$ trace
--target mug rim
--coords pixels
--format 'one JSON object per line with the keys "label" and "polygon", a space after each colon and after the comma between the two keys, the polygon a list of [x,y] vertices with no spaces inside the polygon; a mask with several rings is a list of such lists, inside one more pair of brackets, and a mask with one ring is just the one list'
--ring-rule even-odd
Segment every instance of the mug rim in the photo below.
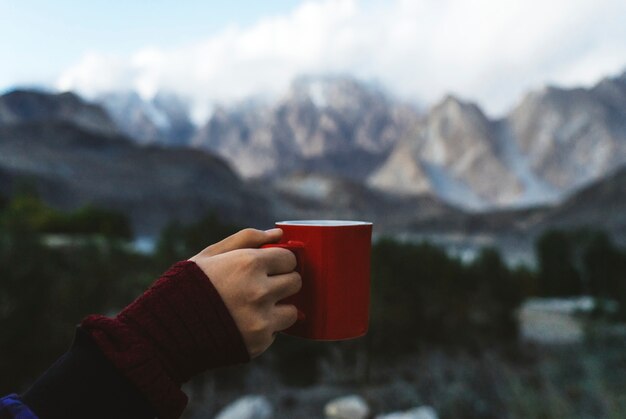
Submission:
{"label": "mug rim", "polygon": [[282,225],[289,226],[312,227],[337,227],[360,226],[364,226],[373,225],[372,222],[349,220],[289,220],[287,221],[279,221],[275,223],[278,226]]}

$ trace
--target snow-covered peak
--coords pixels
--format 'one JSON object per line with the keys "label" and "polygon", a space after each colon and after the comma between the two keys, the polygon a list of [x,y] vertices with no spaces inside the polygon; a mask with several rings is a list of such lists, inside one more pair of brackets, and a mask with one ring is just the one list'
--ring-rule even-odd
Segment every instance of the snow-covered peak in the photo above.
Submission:
{"label": "snow-covered peak", "polygon": [[123,132],[142,143],[153,143],[176,144],[186,143],[191,135],[194,128],[190,118],[189,109],[185,102],[174,95],[160,92],[147,98],[142,97],[137,92],[130,91],[126,92],[114,92],[103,95],[96,99],[109,113]]}

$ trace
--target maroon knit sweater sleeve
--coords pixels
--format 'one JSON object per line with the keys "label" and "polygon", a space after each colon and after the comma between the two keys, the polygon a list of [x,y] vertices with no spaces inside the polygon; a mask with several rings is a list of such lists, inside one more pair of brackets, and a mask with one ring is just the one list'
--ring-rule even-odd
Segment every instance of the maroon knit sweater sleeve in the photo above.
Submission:
{"label": "maroon knit sweater sleeve", "polygon": [[187,397],[181,390],[181,385],[195,375],[212,368],[246,362],[250,359],[241,335],[234,321],[216,289],[200,268],[194,262],[184,261],[175,264],[143,294],[112,319],[94,314],[84,319],[81,326],[85,329],[116,368],[140,389],[155,408],[159,418],[179,418],[187,403]]}

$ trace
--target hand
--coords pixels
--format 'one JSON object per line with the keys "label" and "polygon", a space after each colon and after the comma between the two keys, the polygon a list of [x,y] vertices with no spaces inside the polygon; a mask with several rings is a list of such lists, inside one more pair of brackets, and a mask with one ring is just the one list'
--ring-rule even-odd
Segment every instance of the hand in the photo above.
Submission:
{"label": "hand", "polygon": [[258,249],[262,245],[278,241],[282,235],[282,230],[276,229],[265,231],[246,229],[206,248],[195,256],[189,259],[197,264],[210,279],[222,298],[239,329],[251,357],[255,357],[261,354],[273,343],[276,333],[293,325],[297,319],[297,309],[292,305],[279,303],[285,298],[298,292],[301,287],[301,277],[296,271],[296,258],[291,251],[281,248]]}

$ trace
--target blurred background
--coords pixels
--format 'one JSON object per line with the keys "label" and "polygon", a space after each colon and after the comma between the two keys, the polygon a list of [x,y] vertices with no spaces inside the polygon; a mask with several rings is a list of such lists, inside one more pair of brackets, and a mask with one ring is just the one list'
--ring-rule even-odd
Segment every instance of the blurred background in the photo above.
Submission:
{"label": "blurred background", "polygon": [[192,399],[185,418],[622,418],[626,411],[626,134],[626,5],[622,0],[489,1],[419,0],[133,1],[0,1],[0,393],[20,392],[68,347],[79,319],[90,313],[114,314],[147,287],[166,267],[243,227],[269,228],[280,219],[360,219],[374,222],[371,330],[366,337],[349,342],[321,343],[280,336],[272,349],[249,365],[206,373],[185,387]]}

